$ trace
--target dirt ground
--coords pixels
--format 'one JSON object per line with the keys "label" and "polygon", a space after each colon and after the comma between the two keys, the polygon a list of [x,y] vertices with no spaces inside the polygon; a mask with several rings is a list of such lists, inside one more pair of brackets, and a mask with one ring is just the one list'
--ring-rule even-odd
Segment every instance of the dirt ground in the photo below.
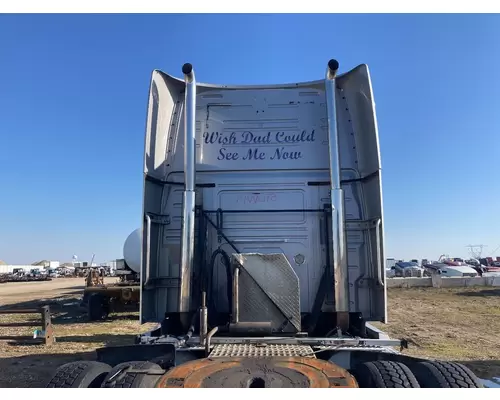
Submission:
{"label": "dirt ground", "polygon": [[500,377],[500,288],[490,287],[469,287],[465,288],[392,288],[388,290],[388,324],[374,324],[394,338],[406,338],[409,342],[409,349],[404,352],[416,356],[463,362],[482,378]]}
{"label": "dirt ground", "polygon": [[[53,375],[54,368],[67,362],[83,359],[95,359],[94,349],[107,345],[132,344],[134,338],[137,334],[148,330],[150,326],[138,324],[138,313],[111,315],[110,321],[90,323],[86,321],[85,314],[78,308],[81,299],[85,283],[83,278],[59,278],[46,282],[5,283],[0,285],[0,310],[4,308],[35,308],[42,305],[50,305],[56,342],[52,347],[12,340],[14,336],[33,336],[34,329],[40,329],[40,326],[24,327],[18,325],[27,321],[40,322],[40,315],[18,314],[0,315],[0,387],[44,387],[45,383]],[[106,283],[116,282],[116,278],[107,278]]]}
{"label": "dirt ground", "polygon": [[[136,334],[150,330],[151,325],[139,325],[137,314],[122,314],[112,315],[109,321],[89,323],[78,306],[84,286],[84,280],[80,278],[59,278],[49,282],[6,283],[0,285],[0,308],[31,308],[49,304],[52,312],[56,343],[51,346],[23,344],[6,337],[21,335],[32,335],[37,326],[29,327],[15,326],[27,320],[39,321],[39,315],[0,315],[0,387],[43,387],[56,367],[67,362],[83,359],[95,359],[94,349],[107,345],[132,344]],[[424,288],[402,289],[389,289],[389,324],[377,326],[396,338],[406,338],[410,343],[408,353],[423,357],[431,357],[464,362],[482,378],[488,379],[500,375],[500,289],[490,288],[468,288],[446,289]]]}

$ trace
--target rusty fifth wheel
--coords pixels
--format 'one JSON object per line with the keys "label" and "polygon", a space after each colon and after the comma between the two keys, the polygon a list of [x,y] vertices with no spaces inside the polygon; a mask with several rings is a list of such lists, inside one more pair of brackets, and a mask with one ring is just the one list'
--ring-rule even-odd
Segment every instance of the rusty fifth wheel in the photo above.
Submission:
{"label": "rusty fifth wheel", "polygon": [[156,385],[157,388],[347,388],[358,388],[356,381],[346,370],[326,361],[312,358],[295,357],[252,358],[233,357],[231,358],[214,358],[202,359],[188,362],[172,369],[160,378]]}

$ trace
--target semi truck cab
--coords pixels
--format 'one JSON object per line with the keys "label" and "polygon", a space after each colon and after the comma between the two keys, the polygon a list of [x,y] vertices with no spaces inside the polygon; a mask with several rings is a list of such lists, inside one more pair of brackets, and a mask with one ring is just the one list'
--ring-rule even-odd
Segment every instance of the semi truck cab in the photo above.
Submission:
{"label": "semi truck cab", "polygon": [[[382,184],[378,129],[369,68],[363,64],[339,75],[339,63],[333,59],[325,63],[323,79],[308,82],[255,86],[229,86],[198,83],[191,63],[182,66],[183,80],[156,69],[152,75],[146,124],[140,289],[140,321],[158,323],[154,330],[138,336],[135,345],[97,350],[98,361],[63,366],[47,386],[60,388],[60,377],[77,367],[91,387],[250,387],[425,387],[452,385],[456,376],[463,376],[469,388],[481,386],[473,374],[460,364],[425,361],[400,353],[407,341],[390,338],[371,324],[375,321],[387,323]],[[455,372],[443,381],[442,370]]]}

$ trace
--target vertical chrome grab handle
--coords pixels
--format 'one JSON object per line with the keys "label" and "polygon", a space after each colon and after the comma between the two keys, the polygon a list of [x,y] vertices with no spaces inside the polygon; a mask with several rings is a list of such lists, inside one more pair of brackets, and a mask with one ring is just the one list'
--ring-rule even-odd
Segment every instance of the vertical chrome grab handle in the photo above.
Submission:
{"label": "vertical chrome grab handle", "polygon": [[233,308],[232,312],[233,316],[232,315],[232,320],[235,324],[239,323],[239,266],[235,266],[237,267],[234,269],[233,280],[233,303],[232,308]]}
{"label": "vertical chrome grab handle", "polygon": [[382,278],[383,263],[381,260],[381,252],[380,247],[381,241],[380,234],[381,218],[378,218],[376,222],[375,228],[376,240],[376,257],[377,275],[378,283],[383,287],[385,286],[384,282]]}
{"label": "vertical chrome grab handle", "polygon": [[146,286],[149,282],[150,278],[150,244],[151,220],[150,216],[146,214],[145,216],[146,222],[146,242],[145,263],[145,278],[144,282],[142,286]]}

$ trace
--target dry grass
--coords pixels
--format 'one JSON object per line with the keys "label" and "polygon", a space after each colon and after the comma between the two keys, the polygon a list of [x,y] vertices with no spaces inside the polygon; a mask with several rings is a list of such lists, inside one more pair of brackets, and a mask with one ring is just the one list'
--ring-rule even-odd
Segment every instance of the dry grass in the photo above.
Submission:
{"label": "dry grass", "polygon": [[[500,375],[500,290],[492,288],[458,288],[454,289],[414,288],[414,289],[389,289],[389,325],[377,325],[393,337],[410,339],[410,349],[405,351],[418,356],[464,361],[482,378]],[[49,303],[54,314],[53,322],[57,342],[52,346],[22,345],[0,340],[0,387],[43,387],[45,381],[52,375],[54,368],[67,362],[82,359],[95,359],[94,349],[106,345],[131,344],[138,333],[148,330],[150,326],[139,325],[136,314],[126,314],[114,315],[108,322],[88,323],[77,306],[82,293],[83,283],[77,279],[60,279],[56,281],[7,287],[11,283],[0,286],[0,305],[12,304],[23,309]],[[31,335],[36,327],[1,326],[1,324],[15,324],[29,319],[38,320],[38,316],[20,315],[0,315],[0,336]]]}
{"label": "dry grass", "polygon": [[449,360],[462,361],[483,377],[500,376],[500,288],[470,287],[468,288],[414,288],[410,289],[392,288],[388,293],[389,324],[375,324],[393,337],[409,339],[410,344],[408,353],[418,356]]}

